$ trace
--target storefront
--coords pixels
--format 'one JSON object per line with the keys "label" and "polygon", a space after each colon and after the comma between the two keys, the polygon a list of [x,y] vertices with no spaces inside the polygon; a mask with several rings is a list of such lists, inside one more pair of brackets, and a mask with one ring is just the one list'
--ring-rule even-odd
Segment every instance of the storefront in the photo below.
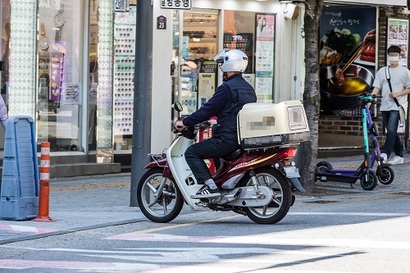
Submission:
{"label": "storefront", "polygon": [[[88,33],[88,27],[84,28],[88,23],[89,14],[82,16],[90,7],[81,0],[73,1],[64,0],[58,1],[26,1],[2,0],[2,60],[4,64],[2,71],[2,94],[5,98],[10,115],[28,115],[36,118],[36,130],[38,143],[45,141],[50,141],[52,151],[83,151],[87,149],[82,142],[84,138],[83,132],[87,132],[87,124],[83,122],[88,108],[89,101],[85,95],[89,92],[87,67],[89,66],[88,59],[89,46],[85,37]],[[96,10],[98,2],[90,6]]]}
{"label": "storefront", "polygon": [[2,94],[7,104],[10,115],[28,115],[36,118],[37,142],[50,141],[52,151],[62,155],[97,154],[97,162],[113,162],[113,149],[130,151],[132,131],[134,57],[136,14],[136,1],[128,1],[129,9],[114,13],[113,0],[61,0],[57,1],[41,0],[1,0],[2,14],[1,20],[2,34]]}
{"label": "storefront", "polygon": [[[136,36],[136,1],[129,1],[129,7],[122,9],[111,0],[39,0],[2,0],[2,45],[2,94],[6,100],[10,115],[26,114],[36,118],[38,143],[49,140],[52,152],[59,152],[63,155],[86,154],[97,154],[97,162],[112,162],[115,155],[131,154],[133,130],[135,46]],[[174,100],[182,100],[186,115],[201,106],[213,93],[222,80],[216,64],[212,60],[213,56],[223,48],[235,48],[243,50],[251,60],[244,76],[255,88],[259,100],[276,102],[292,99],[301,99],[304,88],[304,57],[303,20],[304,4],[298,2],[242,0],[195,0],[191,10],[163,9],[160,1],[153,1],[152,103],[151,150],[155,154],[168,146],[173,136],[171,130],[174,117],[170,106]],[[359,6],[373,8],[377,19],[380,11],[376,0],[363,0]],[[348,3],[351,7],[353,1],[333,0],[328,5]],[[396,5],[406,5],[392,0],[386,0]]]}
{"label": "storefront", "polygon": [[[96,153],[98,162],[111,162],[116,154],[131,154],[133,132],[134,88],[133,83],[135,62],[136,20],[136,1],[128,1],[129,7],[119,7],[125,1],[97,0],[61,0],[57,1],[41,0],[2,0],[2,55],[5,65],[2,80],[2,93],[6,99],[10,115],[26,114],[36,118],[38,143],[48,140],[51,144],[51,151],[64,155]],[[290,99],[300,99],[303,88],[302,62],[303,40],[300,30],[304,18],[295,11],[300,7],[293,4],[281,4],[277,1],[260,2],[255,0],[235,1],[198,0],[193,2],[192,10],[161,9],[160,1],[153,1],[153,39],[152,132],[152,152],[161,152],[169,143],[172,137],[171,129],[173,117],[170,105],[176,99],[183,101],[187,113],[194,111],[210,97],[221,82],[221,77],[212,57],[223,48],[237,48],[245,51],[251,60],[245,76],[254,86],[260,100],[275,101]]]}
{"label": "storefront", "polygon": [[[320,35],[321,49],[320,53],[321,73],[321,115],[319,121],[319,146],[323,149],[348,148],[362,147],[362,134],[358,96],[363,93],[371,90],[375,73],[378,69],[386,64],[386,49],[393,44],[399,45],[403,49],[400,62],[402,66],[408,66],[409,60],[407,56],[409,40],[408,36],[409,22],[408,18],[407,1],[387,1],[371,0],[351,1],[340,0],[336,1],[330,1],[323,7],[320,28]],[[348,64],[344,74],[350,76],[341,84],[335,83],[331,78],[337,69],[343,68]],[[398,129],[405,136],[405,125]],[[359,55],[354,54],[359,47],[363,49]],[[382,132],[382,124],[379,124],[380,131]]]}
{"label": "storefront", "polygon": [[[303,4],[281,3],[277,1],[267,1],[263,2],[252,0],[243,1],[226,0],[222,1],[210,0],[195,0],[191,10],[169,10],[154,6],[154,22],[161,18],[168,23],[173,22],[173,26],[166,29],[154,28],[154,43],[153,66],[154,80],[156,75],[170,75],[169,79],[161,76],[161,81],[153,81],[152,149],[152,152],[160,152],[168,145],[172,136],[171,129],[173,116],[170,110],[165,119],[163,114],[157,116],[158,109],[169,109],[171,101],[180,100],[185,108],[183,114],[192,113],[211,97],[222,80],[222,76],[216,64],[212,59],[222,48],[240,49],[248,55],[250,62],[243,76],[254,86],[259,101],[273,102],[302,98],[304,78],[304,68],[303,59],[304,45],[302,29],[303,21]],[[169,128],[165,133],[163,128]],[[162,134],[157,134],[160,129]]]}

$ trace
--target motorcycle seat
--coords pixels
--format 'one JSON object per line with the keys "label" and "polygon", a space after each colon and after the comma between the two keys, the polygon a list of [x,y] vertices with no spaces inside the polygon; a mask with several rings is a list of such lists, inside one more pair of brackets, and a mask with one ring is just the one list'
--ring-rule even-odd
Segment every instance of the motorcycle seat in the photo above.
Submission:
{"label": "motorcycle seat", "polygon": [[229,161],[237,158],[242,154],[243,150],[242,148],[239,148],[237,149],[226,156],[222,157],[224,160]]}

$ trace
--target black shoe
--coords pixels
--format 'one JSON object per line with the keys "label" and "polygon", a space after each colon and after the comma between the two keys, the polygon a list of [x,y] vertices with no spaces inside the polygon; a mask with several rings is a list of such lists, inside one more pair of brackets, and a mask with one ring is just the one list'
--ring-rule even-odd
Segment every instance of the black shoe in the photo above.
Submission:
{"label": "black shoe", "polygon": [[196,194],[197,195],[192,195],[191,198],[195,199],[208,198],[212,198],[219,197],[221,194],[218,188],[216,189],[210,189],[208,185],[204,185]]}

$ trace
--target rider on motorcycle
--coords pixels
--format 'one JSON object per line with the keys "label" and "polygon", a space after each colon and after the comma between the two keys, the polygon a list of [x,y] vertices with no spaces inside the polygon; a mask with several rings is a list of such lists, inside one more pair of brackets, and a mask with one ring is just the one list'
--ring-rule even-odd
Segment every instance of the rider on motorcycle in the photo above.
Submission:
{"label": "rider on motorcycle", "polygon": [[238,143],[237,126],[237,114],[245,104],[257,101],[256,93],[253,88],[242,76],[248,64],[248,58],[245,53],[239,50],[227,50],[225,49],[213,58],[220,66],[223,76],[224,82],[217,89],[213,96],[199,109],[181,120],[177,120],[174,127],[181,132],[186,126],[191,126],[208,120],[215,115],[218,123],[213,126],[212,130],[213,138],[202,141],[192,145],[185,151],[185,158],[190,168],[198,183],[204,185],[193,198],[211,198],[220,196],[220,192],[218,187],[213,180],[210,172],[204,160],[210,158],[218,158],[226,156],[240,147]]}

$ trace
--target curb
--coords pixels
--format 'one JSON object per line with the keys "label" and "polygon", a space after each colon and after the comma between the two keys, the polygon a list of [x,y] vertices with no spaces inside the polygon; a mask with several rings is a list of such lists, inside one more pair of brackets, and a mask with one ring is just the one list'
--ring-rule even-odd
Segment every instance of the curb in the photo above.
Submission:
{"label": "curb", "polygon": [[143,221],[142,217],[141,219],[123,220],[114,222],[110,222],[101,224],[86,226],[75,228],[68,230],[61,230],[45,233],[33,235],[15,237],[15,238],[0,240],[0,245],[3,245],[11,243],[29,240],[39,239],[53,236],[57,236],[62,235],[78,232],[102,228],[113,226],[117,226],[129,224],[136,223]]}

